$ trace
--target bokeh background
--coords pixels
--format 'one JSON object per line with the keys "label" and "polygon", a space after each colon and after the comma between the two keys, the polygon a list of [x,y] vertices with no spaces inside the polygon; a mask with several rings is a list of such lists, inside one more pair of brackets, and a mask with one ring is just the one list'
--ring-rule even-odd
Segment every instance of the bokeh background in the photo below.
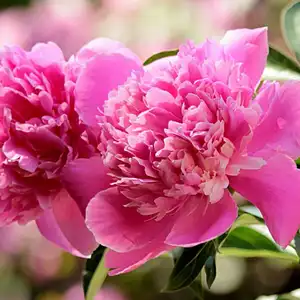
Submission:
{"label": "bokeh background", "polygon": [[[67,58],[78,50],[83,44],[96,37],[103,36],[118,39],[138,53],[142,59],[162,50],[174,48],[189,38],[199,42],[210,36],[221,36],[225,30],[241,27],[253,28],[268,25],[270,42],[287,52],[280,30],[280,11],[291,1],[283,0],[34,0],[0,0],[0,46],[7,44],[17,44],[29,50],[36,42],[54,41],[62,48]],[[0,229],[0,300],[84,300],[83,293],[80,282],[84,261],[67,254],[40,236],[34,223],[22,227],[15,225]],[[217,260],[218,276],[210,291],[205,292],[207,300],[252,300],[261,295],[289,291],[300,287],[300,268],[292,267],[281,261],[257,259],[246,259],[219,256]],[[169,294],[160,293],[167,280],[172,264],[168,258],[161,258],[147,264],[140,269],[130,274],[109,278],[95,300],[167,300],[194,299],[191,291],[187,289],[177,293]]]}

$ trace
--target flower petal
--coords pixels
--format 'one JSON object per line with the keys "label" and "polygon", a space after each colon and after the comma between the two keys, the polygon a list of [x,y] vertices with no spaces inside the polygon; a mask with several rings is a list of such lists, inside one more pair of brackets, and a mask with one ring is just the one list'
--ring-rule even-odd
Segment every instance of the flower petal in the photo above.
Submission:
{"label": "flower petal", "polygon": [[134,60],[119,54],[99,54],[88,60],[80,74],[77,81],[75,89],[76,99],[76,106],[83,121],[90,125],[96,125],[97,121],[96,117],[99,113],[99,109],[101,109],[105,100],[107,100],[109,92],[125,82],[133,70],[142,70],[142,66]]}
{"label": "flower petal", "polygon": [[240,29],[227,31],[221,42],[225,47],[225,51],[232,56],[232,58],[239,62],[243,63],[244,68],[244,72],[249,76],[253,89],[259,82],[266,64],[267,57],[268,53],[268,46],[267,27],[252,29]]}
{"label": "flower petal", "polygon": [[36,221],[40,231],[46,238],[74,255],[82,257],[88,257],[97,246],[94,238],[91,232],[87,228],[84,221],[84,217],[75,202],[65,190],[62,190],[56,197],[52,203],[52,209],[45,210],[44,214]]}
{"label": "flower petal", "polygon": [[156,241],[162,241],[171,227],[170,220],[167,216],[160,221],[153,220],[148,216],[143,216],[137,212],[137,207],[126,207],[131,201],[121,194],[115,186],[97,194],[90,202],[87,208],[86,215],[86,222],[88,227],[93,233],[98,243],[102,245],[110,248],[115,251],[122,252],[126,252],[143,247],[155,240]]}
{"label": "flower petal", "polygon": [[46,68],[47,67],[52,64],[61,63],[62,65],[65,61],[65,59],[62,50],[54,43],[52,42],[48,42],[50,43],[38,43],[32,48],[31,52],[27,53],[28,57],[36,64]]}
{"label": "flower petal", "polygon": [[244,170],[236,177],[230,178],[230,185],[238,192],[257,207],[261,212],[270,231],[276,242],[285,248],[295,236],[300,224],[300,172],[297,168],[293,160],[282,154],[278,154],[268,160],[266,165],[259,170]]}
{"label": "flower petal", "polygon": [[166,240],[166,243],[175,246],[190,247],[213,239],[227,231],[235,220],[237,216],[237,206],[227,190],[226,190],[222,199],[214,204],[206,204],[204,200],[196,197],[188,202],[188,206],[186,206],[180,218],[176,222]]}
{"label": "flower petal", "polygon": [[76,56],[78,60],[83,62],[89,59],[95,55],[96,54],[114,54],[118,53],[137,62],[137,64],[142,65],[142,63],[139,57],[123,44],[121,42],[107,38],[98,38],[91,41],[82,47],[81,49]]}
{"label": "flower petal", "polygon": [[268,151],[279,152],[286,154],[296,159],[300,156],[300,103],[299,98],[300,90],[300,86],[299,82],[288,82],[281,86],[277,83],[270,83],[259,93],[256,99],[257,103],[259,103],[263,111],[263,117],[259,125],[255,129],[252,141],[248,146],[248,150],[254,153],[259,151],[268,149]]}
{"label": "flower petal", "polygon": [[99,191],[104,190],[109,187],[110,179],[107,175],[107,168],[103,164],[101,157],[93,157],[89,159],[78,159],[69,163],[64,169],[62,173],[62,180],[65,187],[73,199],[74,199],[84,215],[87,206],[89,202]]}
{"label": "flower petal", "polygon": [[167,69],[178,60],[178,57],[176,56],[168,56],[170,57],[165,57],[157,60],[151,63],[144,67],[145,70],[151,73],[155,74],[156,72],[160,72],[166,69]]}
{"label": "flower petal", "polygon": [[148,261],[157,257],[164,253],[173,249],[174,247],[169,246],[164,244],[156,245],[152,245],[136,250],[124,253],[119,253],[112,250],[108,251],[105,257],[105,266],[110,269],[113,269],[109,273],[111,276],[129,272],[137,268],[142,265]]}

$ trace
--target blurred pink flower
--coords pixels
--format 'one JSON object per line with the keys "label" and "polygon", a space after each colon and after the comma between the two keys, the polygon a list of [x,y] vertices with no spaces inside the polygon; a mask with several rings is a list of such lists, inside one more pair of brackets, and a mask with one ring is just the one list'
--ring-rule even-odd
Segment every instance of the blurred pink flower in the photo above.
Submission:
{"label": "blurred pink flower", "polygon": [[[243,29],[227,32],[221,42],[206,41],[198,46],[188,43],[180,48],[179,54],[169,62],[165,60],[147,68],[148,72],[135,72],[127,82],[111,93],[104,106],[103,116],[99,118],[101,129],[101,143],[99,147],[111,181],[111,187],[98,193],[90,202],[87,209],[87,224],[99,243],[112,249],[106,256],[106,265],[113,269],[109,274],[116,274],[129,271],[175,246],[190,247],[212,239],[227,231],[237,217],[237,207],[227,188],[231,186],[260,209],[273,236],[280,245],[286,246],[294,236],[300,224],[299,182],[300,173],[292,159],[300,156],[299,105],[298,96],[300,87],[299,83],[289,83],[281,87],[273,83],[265,86],[254,102],[252,100],[266,63],[268,44],[266,27],[253,30]],[[79,169],[75,160],[69,170],[70,183],[78,177]],[[90,78],[90,85],[100,81],[95,72]],[[94,182],[105,180],[95,175]],[[88,183],[82,178],[84,187]]]}
{"label": "blurred pink flower", "polygon": [[0,13],[0,46],[12,44],[16,44],[21,46],[26,49],[30,49],[38,42],[46,42],[51,41],[59,45],[63,51],[65,56],[68,57],[79,49],[85,43],[95,36],[94,28],[96,23],[96,14],[97,12],[89,1],[81,0],[71,1],[73,0],[45,0],[43,1],[34,1],[32,5],[27,8],[20,9],[16,8],[5,10]]}
{"label": "blurred pink flower", "polygon": [[198,4],[201,11],[200,13],[205,14],[209,16],[209,21],[212,23],[216,30],[220,29],[223,30],[227,30],[235,27],[244,26],[245,24],[247,13],[259,0],[251,0],[237,1],[233,4],[232,0],[221,0],[223,1],[215,0],[194,0]]}
{"label": "blurred pink flower", "polygon": [[26,15],[27,10],[23,9],[14,9],[10,9],[4,10],[0,12],[0,47],[10,44],[17,44],[23,46],[25,45],[28,34],[29,29],[27,21],[27,13]]}
{"label": "blurred pink flower", "polygon": [[45,42],[52,41],[59,45],[63,51],[66,57],[68,57],[80,49],[80,47],[94,37],[94,27],[96,20],[96,12],[92,5],[91,1],[81,0],[45,0],[43,1],[36,1],[32,7],[27,11],[27,26],[29,26],[29,35],[27,32],[27,38],[25,47],[29,49],[38,42]]}
{"label": "blurred pink flower", "polygon": [[[96,140],[95,131],[84,123],[90,122],[80,104],[84,98],[88,110],[96,113],[94,103],[97,94],[89,98],[91,92],[100,91],[104,101],[107,97],[109,90],[124,82],[134,68],[140,68],[141,63],[129,50],[119,43],[106,39],[97,39],[86,45],[66,64],[60,48],[53,43],[35,45],[31,51],[27,52],[17,46],[5,47],[0,53],[0,140],[1,154],[0,225],[4,226],[16,222],[23,225],[32,220],[36,220],[41,233],[47,238],[75,255],[87,257],[96,246],[95,240],[84,223],[86,202],[76,202],[64,188],[61,176],[62,170],[67,163],[77,158],[88,158],[94,155],[96,148]],[[87,79],[91,71],[103,72],[106,76],[93,88]],[[90,199],[99,188],[103,188],[104,182],[99,182],[92,187],[88,186],[86,191]],[[75,109],[76,103],[83,117],[83,122],[79,117]],[[101,159],[94,157],[89,162],[90,166]],[[100,167],[99,172],[103,172]]]}
{"label": "blurred pink flower", "polygon": [[[95,300],[125,300],[125,296],[114,287],[110,286],[103,286],[95,298]],[[84,300],[84,294],[81,285],[75,285],[68,290],[63,300]]]}

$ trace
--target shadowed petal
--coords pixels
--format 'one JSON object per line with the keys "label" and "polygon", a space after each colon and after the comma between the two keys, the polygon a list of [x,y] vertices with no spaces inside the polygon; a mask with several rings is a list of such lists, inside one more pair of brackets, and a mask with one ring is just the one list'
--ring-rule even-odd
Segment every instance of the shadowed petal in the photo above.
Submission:
{"label": "shadowed petal", "polygon": [[257,207],[261,212],[270,231],[276,242],[285,248],[294,237],[300,225],[300,172],[297,168],[293,160],[283,154],[278,154],[268,160],[266,165],[259,170],[244,170],[236,177],[230,178],[230,185],[238,192]]}
{"label": "shadowed petal", "polygon": [[91,232],[87,228],[84,221],[84,217],[75,202],[65,190],[62,190],[56,197],[52,204],[52,209],[45,210],[44,214],[36,221],[40,231],[46,238],[74,255],[82,257],[88,257],[93,251],[97,245]]}
{"label": "shadowed petal", "polygon": [[99,155],[99,157],[93,157],[89,159],[78,159],[69,163],[64,169],[62,175],[62,180],[66,189],[76,202],[84,215],[87,206],[89,202],[99,191],[104,190],[109,187],[110,179],[107,175],[107,167],[104,166],[102,160]]}
{"label": "shadowed petal", "polygon": [[159,221],[151,219],[151,216],[143,216],[138,212],[136,207],[126,207],[131,201],[121,194],[117,188],[113,187],[99,193],[91,200],[87,208],[86,217],[86,222],[88,227],[93,233],[98,243],[119,252],[125,252],[144,247],[145,246],[155,240],[156,242],[162,241],[169,231],[172,224],[170,218],[166,217]]}
{"label": "shadowed petal", "polygon": [[164,244],[156,245],[150,245],[146,247],[128,252],[124,253],[120,253],[110,250],[107,253],[105,257],[105,266],[110,269],[113,269],[109,273],[109,275],[116,275],[129,272],[137,268],[142,265],[148,261],[157,257],[164,253],[173,249],[174,247],[169,246]]}
{"label": "shadowed petal", "polygon": [[213,239],[227,231],[235,220],[237,216],[237,206],[227,190],[225,192],[223,198],[219,201],[213,204],[206,204],[205,200],[195,196],[194,199],[189,201],[183,211],[180,218],[179,217],[167,238],[166,243],[176,246],[190,247]]}

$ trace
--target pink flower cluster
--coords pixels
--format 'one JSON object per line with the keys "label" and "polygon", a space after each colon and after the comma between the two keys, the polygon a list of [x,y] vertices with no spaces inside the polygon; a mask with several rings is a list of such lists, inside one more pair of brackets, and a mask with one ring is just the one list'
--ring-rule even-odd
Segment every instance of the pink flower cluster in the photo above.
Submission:
{"label": "pink flower cluster", "polygon": [[267,82],[260,84],[268,53],[267,28],[228,31],[220,42],[208,40],[198,46],[190,42],[181,46],[177,57],[159,60],[144,68],[138,57],[120,43],[106,39],[97,39],[82,48],[77,55],[66,62],[59,48],[53,44],[38,44],[28,53],[16,47],[3,49],[0,56],[1,136],[1,204],[0,220],[3,225],[16,221],[20,223],[36,220],[42,234],[74,255],[89,255],[96,245],[95,240],[110,249],[105,258],[112,275],[127,272],[177,246],[189,247],[214,239],[228,230],[237,217],[237,206],[228,189],[236,190],[260,210],[273,237],[283,248],[289,244],[300,226],[300,174],[294,162],[300,155],[300,83],[295,81],[283,83]]}

